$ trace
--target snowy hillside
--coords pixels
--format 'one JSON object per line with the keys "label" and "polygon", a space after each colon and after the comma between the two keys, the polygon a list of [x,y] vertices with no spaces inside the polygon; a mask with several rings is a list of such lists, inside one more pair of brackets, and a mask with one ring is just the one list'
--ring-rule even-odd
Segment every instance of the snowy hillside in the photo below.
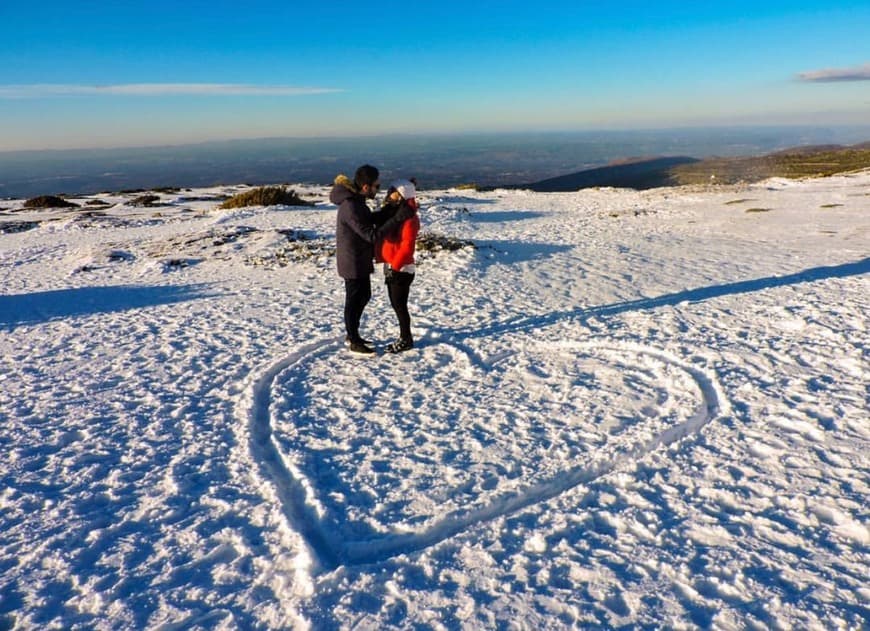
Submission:
{"label": "snowy hillside", "polygon": [[[441,629],[637,627],[752,629],[866,628],[870,617],[870,173],[803,181],[770,180],[746,187],[584,190],[576,193],[428,191],[421,194],[423,232],[474,242],[474,247],[421,253],[410,302],[417,348],[401,355],[359,359],[343,349],[342,290],[332,255],[335,215],[324,188],[296,187],[317,206],[219,210],[219,197],[244,187],[160,193],[156,206],[133,206],[129,196],[107,194],[73,199],[78,209],[28,210],[21,201],[0,201],[0,570],[0,628],[163,629]],[[378,272],[361,332],[382,347],[399,333]]]}

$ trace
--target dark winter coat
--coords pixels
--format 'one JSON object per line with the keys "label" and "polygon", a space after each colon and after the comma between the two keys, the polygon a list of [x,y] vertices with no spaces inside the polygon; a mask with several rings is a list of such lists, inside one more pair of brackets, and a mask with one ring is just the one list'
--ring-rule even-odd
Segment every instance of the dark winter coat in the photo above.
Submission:
{"label": "dark winter coat", "polygon": [[336,254],[338,274],[345,279],[355,279],[364,278],[373,272],[374,245],[377,239],[377,228],[373,222],[372,213],[367,204],[364,196],[359,193],[351,180],[344,176],[338,176],[330,195],[330,201],[338,206],[336,232]]}

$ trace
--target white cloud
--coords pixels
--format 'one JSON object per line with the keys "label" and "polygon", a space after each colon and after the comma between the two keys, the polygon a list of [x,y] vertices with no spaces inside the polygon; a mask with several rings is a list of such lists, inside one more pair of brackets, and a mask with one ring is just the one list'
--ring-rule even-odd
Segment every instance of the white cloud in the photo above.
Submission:
{"label": "white cloud", "polygon": [[870,81],[870,63],[865,65],[853,68],[831,69],[825,69],[798,73],[797,78],[802,81],[809,82],[843,82]]}
{"label": "white cloud", "polygon": [[94,85],[48,84],[12,85],[0,85],[0,98],[34,98],[76,96],[183,96],[297,96],[341,92],[340,89],[316,87],[272,86],[265,86],[238,84],[178,83],[143,83],[139,84]]}

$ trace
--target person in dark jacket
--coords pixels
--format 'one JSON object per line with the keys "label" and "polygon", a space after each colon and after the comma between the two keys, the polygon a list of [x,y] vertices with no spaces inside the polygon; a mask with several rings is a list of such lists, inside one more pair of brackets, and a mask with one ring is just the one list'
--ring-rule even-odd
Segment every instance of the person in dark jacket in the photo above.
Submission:
{"label": "person in dark jacket", "polygon": [[375,352],[369,343],[360,336],[359,330],[362,314],[371,297],[371,275],[374,270],[373,261],[375,244],[386,234],[390,233],[414,213],[412,209],[402,209],[381,226],[376,225],[366,200],[375,198],[380,185],[378,169],[370,165],[363,165],[357,169],[353,181],[343,175],[336,176],[329,200],[338,206],[336,230],[336,254],[338,274],[345,280],[345,294],[344,317],[346,332],[346,341],[353,353],[370,354]]}

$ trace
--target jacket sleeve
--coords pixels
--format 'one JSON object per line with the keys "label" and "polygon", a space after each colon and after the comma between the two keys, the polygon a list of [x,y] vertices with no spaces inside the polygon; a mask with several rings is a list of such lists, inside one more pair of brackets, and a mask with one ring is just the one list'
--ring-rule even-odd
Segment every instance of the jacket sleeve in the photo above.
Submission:
{"label": "jacket sleeve", "polygon": [[343,220],[353,232],[369,243],[374,244],[392,231],[406,219],[407,215],[400,211],[388,219],[380,226],[375,225],[371,212],[364,203],[354,203],[350,201],[348,210],[343,216]]}
{"label": "jacket sleeve", "polygon": [[383,225],[387,221],[394,215],[397,209],[394,207],[385,206],[378,211],[372,213],[372,219],[374,224],[379,227]]}
{"label": "jacket sleeve", "polygon": [[415,216],[405,221],[401,229],[401,236],[399,246],[392,255],[390,264],[393,269],[401,269],[403,266],[414,262],[414,255],[416,239],[419,232],[420,225],[419,218]]}
{"label": "jacket sleeve", "polygon": [[352,200],[348,200],[345,204],[341,219],[352,231],[365,241],[374,244],[377,239],[377,227],[374,225],[371,212],[365,204]]}

